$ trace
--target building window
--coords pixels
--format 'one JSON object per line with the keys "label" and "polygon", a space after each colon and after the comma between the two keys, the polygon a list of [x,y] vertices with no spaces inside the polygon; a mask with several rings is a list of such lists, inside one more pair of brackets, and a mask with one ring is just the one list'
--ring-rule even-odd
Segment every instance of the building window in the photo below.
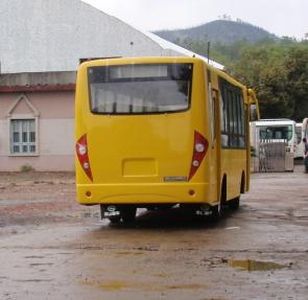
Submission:
{"label": "building window", "polygon": [[11,145],[10,149],[12,154],[16,155],[20,154],[21,155],[27,155],[36,154],[37,150],[37,146],[36,119],[10,119],[10,137]]}

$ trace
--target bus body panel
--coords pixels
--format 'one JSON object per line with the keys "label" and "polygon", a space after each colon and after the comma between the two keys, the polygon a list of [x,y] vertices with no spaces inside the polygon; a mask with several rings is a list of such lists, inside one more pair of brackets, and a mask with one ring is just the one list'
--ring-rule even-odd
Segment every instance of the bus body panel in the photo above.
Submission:
{"label": "bus body panel", "polygon": [[[242,90],[244,104],[248,106],[245,87],[241,85],[223,72],[218,71],[208,66],[200,59],[188,58],[170,57],[166,58],[145,58],[102,60],[84,63],[79,69],[77,77],[76,100],[76,150],[81,137],[86,137],[88,162],[92,174],[86,173],[79,158],[76,153],[76,171],[77,201],[82,204],[133,204],[137,205],[167,203],[207,203],[211,205],[217,205],[221,196],[223,179],[226,178],[227,184],[226,189],[227,201],[240,196],[243,175],[247,191],[249,186],[248,149],[248,144],[242,149],[224,149],[221,145],[221,130],[220,126],[221,110],[221,97],[218,77],[224,78]],[[178,63],[189,64],[193,65],[190,105],[187,110],[169,113],[129,114],[98,114],[91,112],[89,97],[90,85],[88,75],[88,68],[99,66],[143,64],[149,65],[156,64],[171,64]],[[196,133],[202,136],[206,142],[208,147],[204,157],[195,174],[190,179],[190,172],[195,151],[194,146]],[[247,132],[246,143],[249,143]]]}
{"label": "bus body panel", "polygon": [[[242,174],[246,175],[246,150],[238,150],[240,149],[234,150],[224,149],[221,157],[222,157],[222,174],[226,175],[227,181],[227,188],[228,186],[227,195],[227,200],[233,199],[237,197],[240,193],[241,185]],[[245,182],[247,180],[245,177]]]}
{"label": "bus body panel", "polygon": [[[140,184],[136,183],[137,184],[100,184],[94,185],[92,184],[78,185],[78,199],[81,204],[96,204],[100,203],[109,204],[140,204],[141,206],[145,204],[151,204],[174,203],[172,204],[185,203],[189,204],[208,202],[203,199],[208,199],[208,192],[209,188],[206,183],[162,183]],[[91,193],[90,197],[85,196],[90,189]],[[193,190],[193,195],[189,192]],[[214,204],[216,203],[212,202],[210,203]]]}
{"label": "bus body panel", "polygon": [[89,150],[93,175],[93,183],[133,183],[137,182],[144,183],[155,183],[160,182],[165,176],[188,176],[190,166],[185,159],[177,160],[176,157],[191,157],[193,130],[191,115],[187,113],[160,116],[156,115],[135,117],[127,116],[99,116],[92,119],[92,126],[88,130]]}

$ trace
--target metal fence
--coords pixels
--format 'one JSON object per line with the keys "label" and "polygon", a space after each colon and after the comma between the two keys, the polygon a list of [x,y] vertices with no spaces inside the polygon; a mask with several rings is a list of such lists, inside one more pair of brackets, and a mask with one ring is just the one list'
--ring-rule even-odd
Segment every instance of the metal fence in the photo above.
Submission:
{"label": "metal fence", "polygon": [[276,172],[293,171],[294,167],[294,157],[293,153],[288,152],[288,144],[287,140],[278,140],[280,141],[267,139],[263,139],[258,141],[259,142],[253,150],[252,157],[251,162],[252,160],[252,172]]}

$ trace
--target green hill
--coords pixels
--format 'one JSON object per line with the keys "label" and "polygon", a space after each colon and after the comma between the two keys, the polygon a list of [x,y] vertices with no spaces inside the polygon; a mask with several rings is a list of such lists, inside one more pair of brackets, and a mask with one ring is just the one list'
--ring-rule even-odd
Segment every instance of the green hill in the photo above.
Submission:
{"label": "green hill", "polygon": [[245,41],[251,43],[255,43],[262,40],[274,39],[278,39],[278,37],[259,27],[240,21],[216,20],[203,25],[187,29],[177,30],[166,30],[153,32],[163,38],[172,42],[178,43],[186,39],[198,41],[211,41],[211,43],[231,44],[240,41]]}

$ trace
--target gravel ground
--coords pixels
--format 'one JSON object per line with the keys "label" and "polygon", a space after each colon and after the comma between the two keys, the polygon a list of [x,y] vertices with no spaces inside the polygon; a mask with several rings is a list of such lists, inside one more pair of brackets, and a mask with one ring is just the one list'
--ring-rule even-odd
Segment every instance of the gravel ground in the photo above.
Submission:
{"label": "gravel ground", "polygon": [[308,175],[303,173],[303,166],[298,165],[294,173],[253,174],[250,192],[242,196],[240,209],[236,212],[228,211],[221,221],[214,223],[193,219],[178,209],[148,213],[140,212],[135,223],[128,225],[111,225],[106,221],[99,221],[98,207],[82,207],[75,202],[74,173],[0,173],[0,299],[201,299],[307,299],[308,284]]}

